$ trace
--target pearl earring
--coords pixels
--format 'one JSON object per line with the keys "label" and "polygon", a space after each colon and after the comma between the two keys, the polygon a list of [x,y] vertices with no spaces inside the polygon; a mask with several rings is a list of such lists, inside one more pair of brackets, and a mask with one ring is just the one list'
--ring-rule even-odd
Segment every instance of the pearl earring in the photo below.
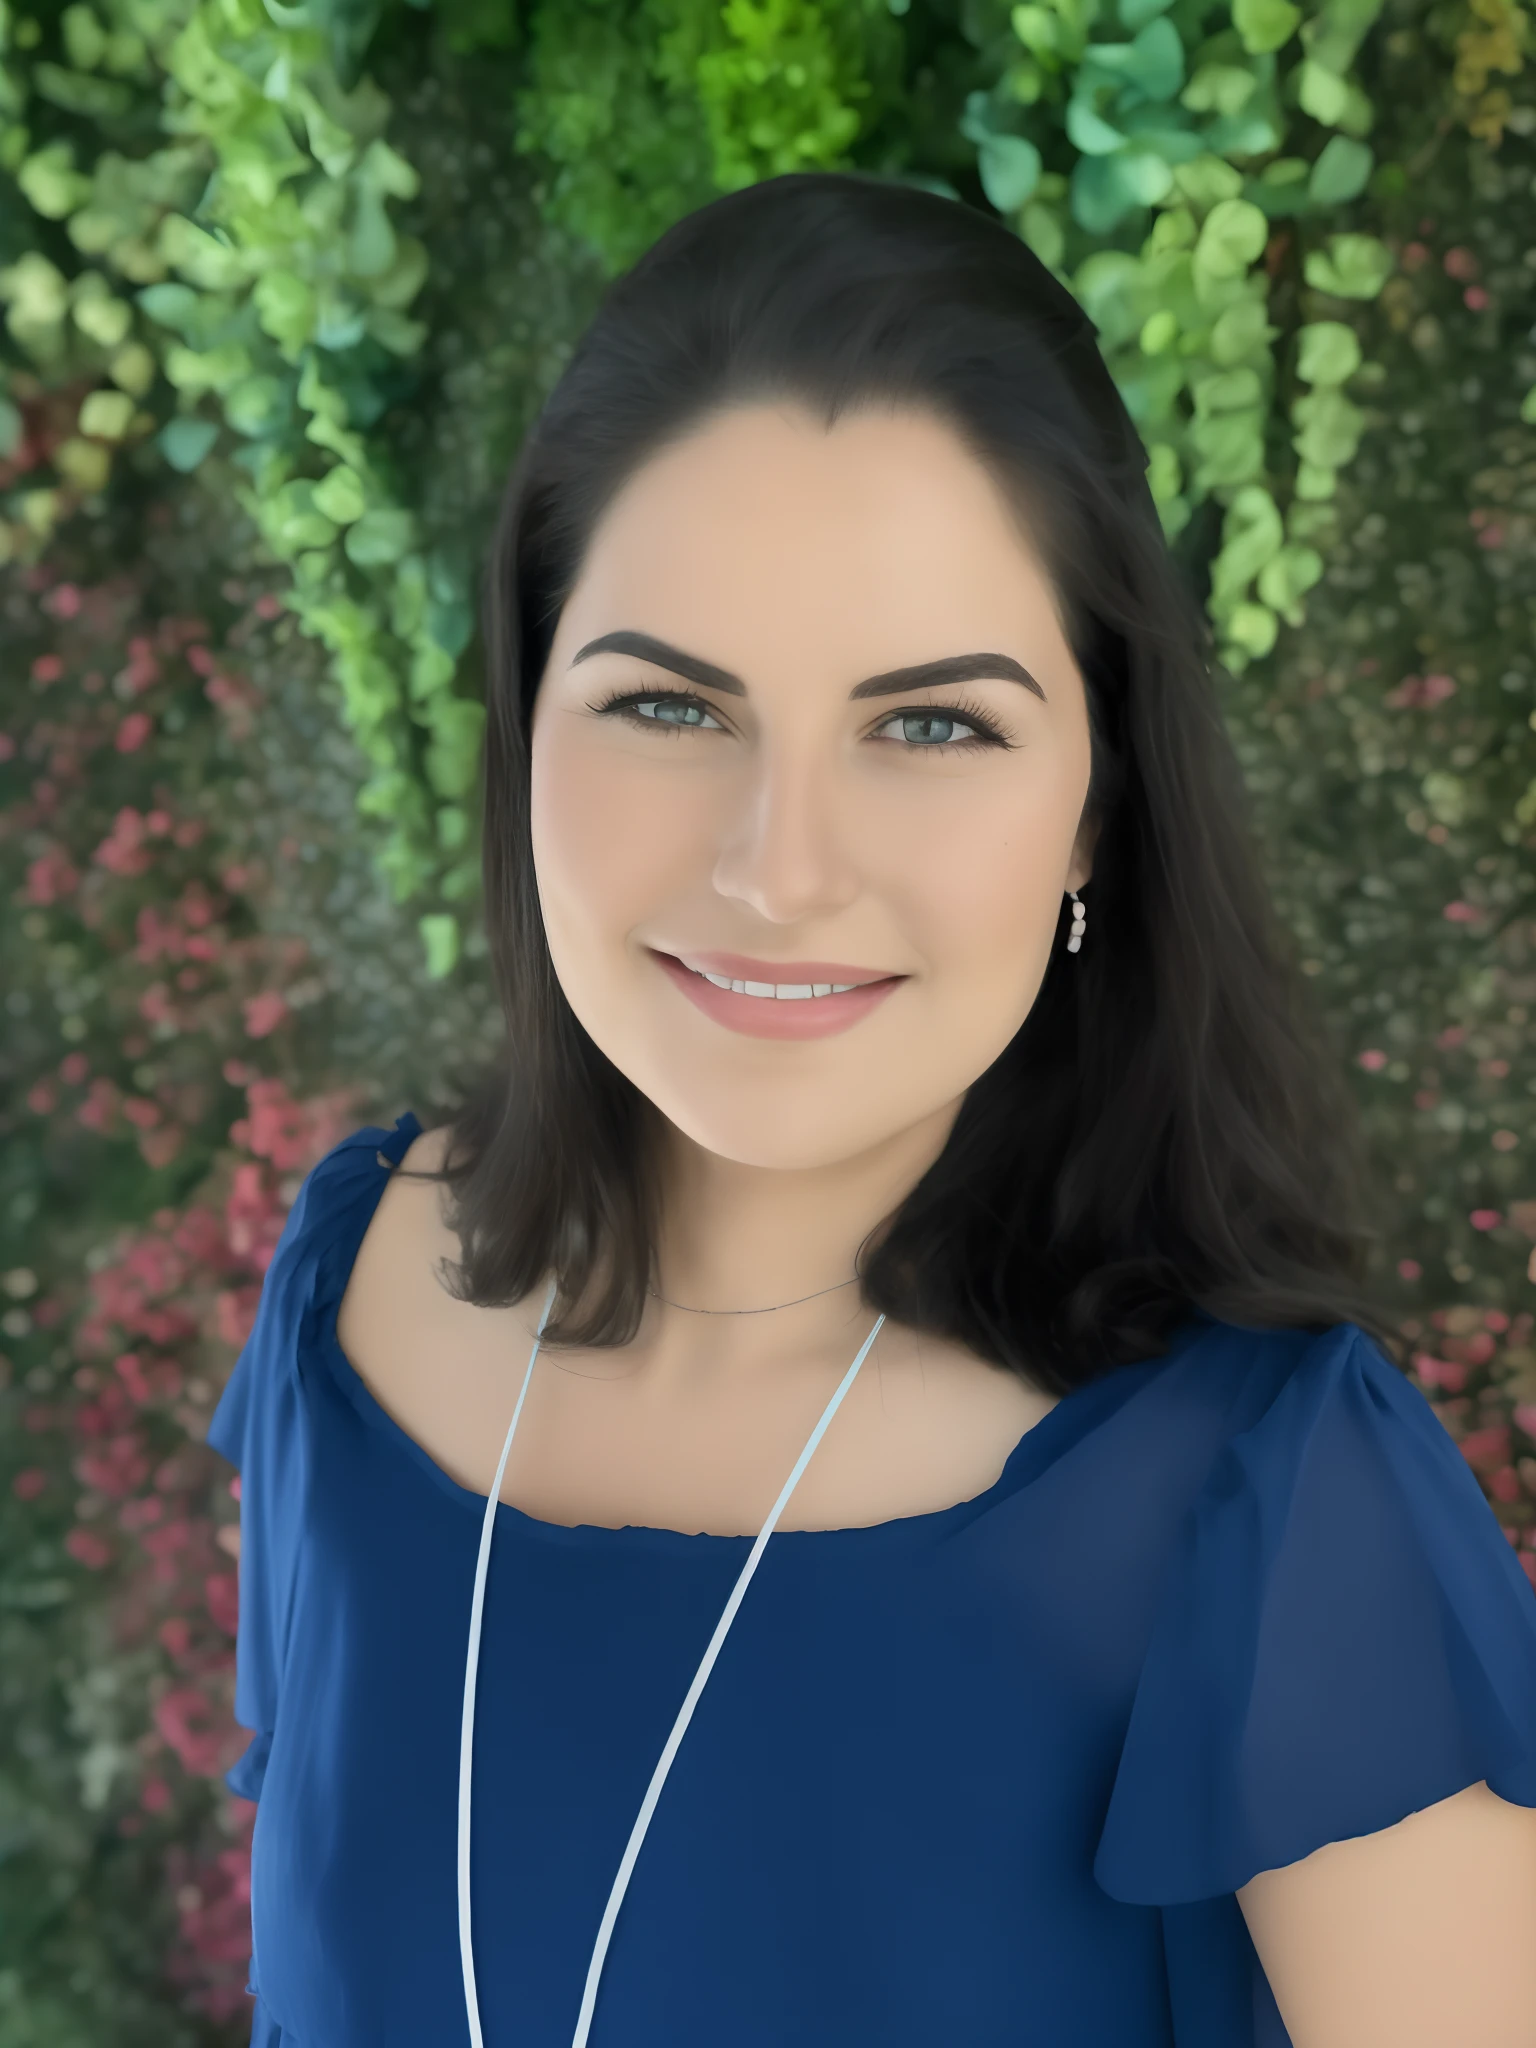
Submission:
{"label": "pearl earring", "polygon": [[1079,952],[1085,928],[1086,912],[1076,890],[1068,891],[1073,907],[1073,921],[1067,943],[1067,951],[1074,953]]}

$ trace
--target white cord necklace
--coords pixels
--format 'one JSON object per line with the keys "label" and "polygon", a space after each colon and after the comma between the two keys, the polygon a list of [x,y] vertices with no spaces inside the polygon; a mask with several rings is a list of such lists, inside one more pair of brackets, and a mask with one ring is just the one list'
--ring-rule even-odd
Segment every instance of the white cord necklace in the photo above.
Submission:
{"label": "white cord necklace", "polygon": [[[757,1537],[718,1622],[656,1766],[615,1877],[594,1944],[572,2048],[586,2048],[603,1965],[622,1901],[665,1781],[703,1689],[765,1547],[807,1465],[854,1380],[886,1317],[880,1314],[807,1441]],[[472,1949],[470,1897],[470,1818],[475,1694],[485,1586],[495,1516],[504,1472],[557,1286],[552,1280],[486,1506],[478,1554],[471,1615],[461,1731],[458,1824],[458,1917],[467,2013],[472,2048],[483,2048]]]}

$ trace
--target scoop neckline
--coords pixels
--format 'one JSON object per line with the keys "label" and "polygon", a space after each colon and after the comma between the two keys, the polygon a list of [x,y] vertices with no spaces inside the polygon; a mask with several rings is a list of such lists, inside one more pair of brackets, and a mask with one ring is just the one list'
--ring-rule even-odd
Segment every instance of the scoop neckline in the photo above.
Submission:
{"label": "scoop neckline", "polygon": [[[483,1521],[488,1497],[458,1483],[380,1403],[342,1348],[337,1330],[341,1299],[388,1178],[422,1128],[414,1112],[406,1111],[379,1144],[367,1147],[365,1194],[352,1216],[353,1229],[332,1241],[329,1281],[316,1307],[320,1350],[338,1387],[362,1417],[463,1508]],[[995,1481],[976,1494],[942,1508],[861,1524],[818,1529],[775,1529],[772,1541],[776,1547],[808,1542],[877,1545],[940,1530],[943,1524],[979,1514],[1026,1482],[1016,1470],[1034,1455],[1043,1471],[1063,1416],[1075,1420],[1087,1396],[1102,1395],[1109,1385],[1130,1390],[1126,1375],[1143,1375],[1167,1362],[1183,1334],[1180,1330],[1163,1353],[1116,1368],[1058,1398],[1054,1406],[1028,1427],[1010,1450]],[[751,1547],[757,1535],[680,1530],[645,1524],[556,1523],[535,1516],[505,1500],[497,1500],[496,1526],[513,1528],[538,1541],[570,1547],[638,1547],[694,1552]],[[349,1142],[359,1149],[385,1126],[367,1126]],[[378,1164],[380,1152],[393,1158],[388,1172]],[[396,1156],[391,1149],[403,1137]]]}

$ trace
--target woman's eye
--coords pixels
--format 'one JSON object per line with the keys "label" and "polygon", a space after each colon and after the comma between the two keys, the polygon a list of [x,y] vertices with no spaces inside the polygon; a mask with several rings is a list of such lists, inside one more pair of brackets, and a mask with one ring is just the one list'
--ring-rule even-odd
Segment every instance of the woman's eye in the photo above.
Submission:
{"label": "woman's eye", "polygon": [[680,695],[660,694],[651,696],[614,700],[601,708],[605,711],[614,711],[638,723],[666,731],[723,729],[700,700]]}
{"label": "woman's eye", "polygon": [[[972,720],[960,718],[957,713],[936,711],[902,711],[886,721],[879,730],[892,725],[901,727],[900,743],[910,745],[914,750],[951,751],[995,743],[991,731]],[[957,732],[965,737],[955,738]]]}

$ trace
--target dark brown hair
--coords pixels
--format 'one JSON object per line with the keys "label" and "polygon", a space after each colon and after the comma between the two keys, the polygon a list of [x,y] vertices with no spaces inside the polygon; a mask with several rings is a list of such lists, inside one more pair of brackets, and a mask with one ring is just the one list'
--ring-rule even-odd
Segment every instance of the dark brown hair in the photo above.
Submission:
{"label": "dark brown hair", "polygon": [[894,1320],[950,1338],[1060,1395],[1118,1364],[1158,1353],[1192,1309],[1247,1327],[1361,1325],[1390,1350],[1400,1341],[1367,1288],[1366,1176],[1357,1113],[1263,881],[1238,764],[1218,711],[1208,622],[1168,545],[1145,477],[1147,455],[1079,305],[1019,238],[989,214],[897,180],[844,172],[782,175],[721,198],[681,220],[612,286],[517,457],[490,550],[484,596],[487,713],[482,821],[487,944],[507,1032],[501,1052],[464,1088],[441,1171],[463,1257],[444,1277],[456,1299],[504,1307],[559,1276],[546,1342],[611,1347],[633,1339],[655,1271],[658,1111],[594,1044],[564,998],[545,943],[530,846],[530,729],[534,695],[597,519],[640,464],[725,406],[792,397],[827,424],[867,404],[924,409],[947,424],[1002,485],[1046,563],[1087,692],[1092,745],[1088,810],[1100,821],[1082,952],[1065,952],[1065,918],[1037,999],[1010,1044],[969,1089],[942,1154],[862,1250],[862,1299]]}

